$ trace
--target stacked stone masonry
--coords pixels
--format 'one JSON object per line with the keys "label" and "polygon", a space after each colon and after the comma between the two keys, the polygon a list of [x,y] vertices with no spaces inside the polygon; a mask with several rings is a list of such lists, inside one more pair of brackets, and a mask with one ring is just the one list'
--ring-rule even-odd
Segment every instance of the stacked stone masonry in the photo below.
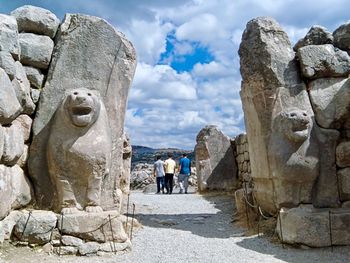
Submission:
{"label": "stacked stone masonry", "polygon": [[[78,254],[82,255],[130,249],[130,242],[124,229],[126,225],[125,218],[119,214],[124,196],[129,192],[131,149],[128,137],[124,134],[124,120],[128,91],[136,68],[136,55],[133,46],[124,36],[105,21],[99,18],[85,15],[67,14],[62,22],[50,11],[42,8],[27,5],[16,9],[8,15],[0,14],[0,216],[0,245],[6,240],[12,238],[19,242],[44,245],[45,250],[49,252],[55,251],[61,254]],[[95,231],[98,223],[107,229],[114,228],[113,239]],[[15,210],[29,205],[37,209],[55,210],[55,212],[40,210]],[[62,177],[73,185],[62,185]],[[68,190],[62,197],[62,189]],[[60,222],[64,215],[66,223]],[[94,176],[86,179],[89,174]],[[69,141],[76,142],[68,145]],[[63,170],[68,172],[62,175]]]}
{"label": "stacked stone masonry", "polygon": [[[0,219],[4,218],[13,209],[17,209],[29,204],[33,198],[33,190],[26,173],[29,147],[31,140],[31,129],[40,91],[43,85],[53,50],[55,34],[59,25],[59,20],[53,13],[37,7],[23,6],[13,11],[10,15],[0,14],[0,79],[1,83],[0,114],[0,180],[2,188],[0,193],[2,202],[0,206]],[[44,27],[51,31],[48,37]]]}
{"label": "stacked stone masonry", "polygon": [[[242,84],[241,93],[249,146],[253,192],[258,204],[264,212],[273,215],[280,211],[279,219],[283,230],[277,229],[282,240],[289,243],[301,243],[311,246],[350,245],[349,235],[350,223],[348,210],[350,199],[350,156],[349,111],[350,99],[349,95],[350,51],[350,22],[343,24],[332,33],[322,26],[313,26],[306,35],[292,48],[287,35],[274,19],[261,17],[249,21],[243,34],[239,52],[241,63]],[[329,227],[334,231],[331,239],[329,239]]]}
{"label": "stacked stone masonry", "polygon": [[238,171],[238,177],[242,185],[245,181],[249,186],[251,182],[251,172],[249,154],[249,149],[248,142],[246,134],[241,134],[237,136],[236,135],[234,142],[236,150],[236,159]]}

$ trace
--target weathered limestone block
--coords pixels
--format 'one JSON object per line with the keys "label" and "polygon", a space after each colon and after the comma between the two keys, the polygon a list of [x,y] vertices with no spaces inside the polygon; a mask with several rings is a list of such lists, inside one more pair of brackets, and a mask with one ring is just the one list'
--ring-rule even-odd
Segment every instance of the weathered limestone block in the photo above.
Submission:
{"label": "weathered limestone block", "polygon": [[36,88],[41,89],[44,81],[44,74],[41,73],[40,69],[34,68],[35,67],[30,67],[26,66],[25,69],[26,74],[29,81],[31,85],[32,86]]}
{"label": "weathered limestone block", "polygon": [[54,38],[55,35],[60,22],[56,15],[48,10],[38,7],[29,5],[25,5],[18,8],[11,12],[11,16],[13,16],[17,19],[18,29],[20,32],[37,33],[36,34],[46,35],[52,38]]}
{"label": "weathered limestone block", "polygon": [[23,212],[16,210],[12,211],[11,211],[8,216],[5,217],[0,223],[1,224],[0,229],[2,229],[3,236],[3,240],[9,240],[11,237],[12,232],[14,227],[21,216]]}
{"label": "weathered limestone block", "polygon": [[348,120],[350,116],[349,110],[348,110],[350,103],[350,80],[347,78],[321,78],[313,81],[309,83],[309,90],[310,98],[318,125],[324,128],[334,128],[338,129],[343,127],[350,128],[350,124]]}
{"label": "weathered limestone block", "polygon": [[112,145],[107,113],[104,105],[98,93],[89,89],[81,88],[79,89],[67,90],[62,102],[56,113],[52,123],[48,144],[47,152],[48,168],[51,181],[54,187],[56,198],[55,210],[59,212],[69,213],[82,208],[90,212],[102,212],[101,192],[103,180],[109,174],[111,165],[111,149]]}
{"label": "weathered limestone block", "polygon": [[311,45],[300,48],[297,52],[299,59],[302,72],[305,77],[309,78],[332,77],[336,77],[347,76],[350,72],[350,57],[347,52],[340,50],[336,48],[330,44],[324,45]]}
{"label": "weathered limestone block", "polygon": [[41,91],[37,89],[32,89],[31,87],[31,95],[32,101],[36,104],[38,103],[40,96]]}
{"label": "weathered limestone block", "polygon": [[12,179],[11,177],[12,196],[12,200],[11,209],[18,209],[27,205],[32,201],[32,188],[31,184],[29,180],[25,175],[23,170],[17,165],[11,167]]}
{"label": "weathered limestone block", "polygon": [[21,129],[23,135],[24,141],[24,142],[28,142],[30,138],[32,124],[33,120],[27,115],[23,114],[21,114],[13,121],[12,125],[18,126],[17,127],[17,129]]}
{"label": "weathered limestone block", "polygon": [[[128,238],[126,234],[121,220],[118,212],[114,211],[107,211],[99,213],[92,213],[80,212],[73,214],[68,214],[64,215],[63,222],[62,226],[62,219],[61,215],[58,219],[58,227],[63,234],[81,238],[81,239],[86,240],[99,242],[103,242],[112,241],[114,236],[114,241],[119,242],[125,242]],[[111,229],[114,229],[112,234]]]}
{"label": "weathered limestone block", "polygon": [[337,146],[336,151],[336,162],[338,166],[343,168],[345,167],[349,167],[350,165],[350,141],[344,141],[346,142],[342,142]]}
{"label": "weathered limestone block", "polygon": [[330,32],[324,27],[317,25],[316,25],[311,27],[311,28],[306,35],[306,36],[298,41],[293,48],[296,52],[299,48],[309,45],[315,45],[332,44],[333,42],[333,36],[331,32]]}
{"label": "weathered limestone block", "polygon": [[124,139],[123,150],[123,171],[122,176],[119,183],[121,191],[125,194],[128,194],[130,190],[131,167],[132,148],[130,142],[130,138],[125,132],[123,138]]}
{"label": "weathered limestone block", "polygon": [[3,152],[1,160],[1,163],[11,166],[15,164],[22,155],[24,150],[24,140],[22,130],[15,124],[10,125],[12,126],[7,127],[3,127],[4,131],[4,143]]}
{"label": "weathered limestone block", "polygon": [[10,79],[11,80],[13,79],[16,73],[15,61],[11,54],[7,51],[0,51],[0,68],[4,69],[5,73],[6,72]]}
{"label": "weathered limestone block", "polygon": [[[283,109],[294,104],[300,106],[300,109],[310,109],[307,95],[305,87],[301,85],[297,86],[301,81],[298,72],[297,64],[294,58],[295,55],[287,35],[281,28],[276,21],[270,18],[261,17],[252,20],[248,23],[242,37],[242,41],[239,50],[242,79],[242,88],[240,93],[242,98],[249,149],[252,175],[254,182],[254,194],[262,208],[266,212],[274,214],[276,209],[273,199],[273,191],[272,174],[273,168],[270,168],[268,157],[268,147],[270,141],[272,122],[273,118]],[[279,102],[278,96],[288,103]],[[300,96],[301,101],[297,100]]]}
{"label": "weathered limestone block", "polygon": [[22,108],[17,99],[15,91],[8,76],[5,71],[1,68],[0,69],[0,87],[1,85],[0,94],[0,124],[8,124],[12,122],[20,113],[22,110]]}
{"label": "weathered limestone block", "polygon": [[32,33],[19,33],[19,41],[21,49],[21,54],[20,61],[23,65],[32,66],[41,69],[46,69],[48,68],[53,50],[54,44],[53,40],[46,36],[37,35]]}
{"label": "weathered limestone block", "polygon": [[100,245],[99,243],[95,242],[87,242],[83,244],[82,244],[78,249],[80,255],[88,255],[95,254],[99,251]]}
{"label": "weathered limestone block", "polygon": [[[206,190],[231,190],[237,188],[237,167],[230,138],[225,135],[215,126],[210,125],[203,128],[198,134],[196,139],[197,143],[195,149],[196,162],[199,190],[203,191]],[[210,170],[202,166],[203,162],[209,161],[210,165],[209,164]]]}
{"label": "weathered limestone block", "polygon": [[301,205],[301,206],[287,210],[283,209],[281,211],[278,220],[281,220],[281,224],[283,236],[281,236],[280,222],[278,221],[276,227],[277,232],[281,240],[286,243],[295,244],[304,244],[311,247],[323,247],[331,245],[329,233],[329,215],[328,210],[321,210],[313,208],[312,205]]}
{"label": "weathered limestone block", "polygon": [[68,246],[73,246],[78,247],[82,245],[83,244],[83,240],[79,238],[72,236],[67,235],[63,235],[61,240],[63,245]]}
{"label": "weathered limestone block", "polygon": [[1,14],[0,15],[0,51],[7,51],[16,59],[18,59],[20,54],[20,48],[18,40],[18,30],[17,23],[15,18],[7,15]]}
{"label": "weathered limestone block", "polygon": [[336,209],[331,215],[332,240],[332,244],[335,245],[349,245],[350,243],[350,230],[349,232],[350,224],[350,209]]}
{"label": "weathered limestone block", "polygon": [[29,115],[33,113],[35,109],[35,105],[32,100],[31,98],[30,91],[30,83],[28,79],[27,78],[25,70],[21,63],[18,60],[15,64],[16,71],[14,79],[12,80],[12,84],[16,92],[18,100],[20,103],[23,109],[23,113],[29,114]]}
{"label": "weathered limestone block", "polygon": [[29,161],[29,171],[34,183],[39,205],[46,207],[50,207],[50,202],[53,198],[53,186],[49,179],[46,154],[51,122],[56,110],[61,102],[66,90],[83,87],[98,91],[106,108],[110,126],[108,130],[112,137],[112,161],[110,173],[103,179],[101,203],[105,210],[117,208],[118,199],[116,200],[118,184],[122,173],[123,151],[124,120],[128,91],[134,74],[136,63],[135,51],[132,45],[123,35],[102,19],[95,17],[77,14],[67,14],[56,36],[56,43],[55,50],[45,85],[42,92],[33,126],[33,141],[31,145]]}
{"label": "weathered limestone block", "polygon": [[32,192],[31,185],[28,179],[24,174],[23,170],[17,165],[10,167],[4,165],[0,165],[0,216],[0,220],[4,218],[12,209],[16,209],[24,206],[30,203],[32,199]]}
{"label": "weathered limestone block", "polygon": [[29,146],[25,144],[24,146],[23,153],[19,159],[18,160],[16,164],[23,169],[26,169],[27,167],[28,158],[29,154]]}
{"label": "weathered limestone block", "polygon": [[330,129],[323,129],[316,126],[315,124],[317,138],[317,142],[310,141],[313,145],[318,144],[319,146],[319,164],[320,168],[318,178],[313,190],[312,204],[316,207],[322,208],[331,207],[339,207],[339,199],[338,182],[336,174],[336,148],[340,135],[339,131]]}
{"label": "weathered limestone block", "polygon": [[350,21],[347,22],[339,27],[333,32],[334,42],[334,46],[346,51],[350,50]]}
{"label": "weathered limestone block", "polygon": [[11,174],[7,173],[5,174],[8,170],[7,171],[6,166],[0,165],[0,172],[1,170],[0,177],[0,198],[3,202],[0,202],[0,220],[7,216],[11,209],[12,201],[9,197],[12,193],[11,184]]}
{"label": "weathered limestone block", "polygon": [[15,226],[14,231],[14,235],[21,241],[26,241],[30,243],[43,245],[49,242],[51,237],[52,230],[56,227],[57,222],[57,218],[56,214],[50,211],[35,210],[31,212],[24,212],[19,220]]}
{"label": "weathered limestone block", "polygon": [[111,243],[112,242],[104,243],[100,244],[99,251],[108,252],[113,252],[129,250],[131,249],[131,245],[132,246],[130,241],[127,241],[123,243],[115,243],[117,242]]}
{"label": "weathered limestone block", "polygon": [[350,168],[345,168],[337,171],[337,174],[339,182],[339,192],[341,201],[345,201],[350,200]]}
{"label": "weathered limestone block", "polygon": [[[285,243],[296,244],[304,244],[311,247],[323,247],[333,245],[350,245],[350,209],[332,209],[329,214],[329,209],[318,209],[314,208],[310,205],[303,205],[298,207],[287,210],[282,210],[280,214],[282,230],[283,237],[281,234],[281,229],[278,221],[277,224],[276,229],[280,237]],[[331,227],[332,235],[330,235],[330,229]]]}

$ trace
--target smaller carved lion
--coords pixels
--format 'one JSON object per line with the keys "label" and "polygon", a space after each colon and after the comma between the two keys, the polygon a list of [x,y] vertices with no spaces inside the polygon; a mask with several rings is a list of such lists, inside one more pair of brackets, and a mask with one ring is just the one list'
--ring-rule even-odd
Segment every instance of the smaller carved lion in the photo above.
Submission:
{"label": "smaller carved lion", "polygon": [[105,107],[99,96],[98,92],[84,88],[68,90],[65,94],[61,104],[58,108],[53,119],[48,142],[47,153],[48,166],[50,177],[56,191],[56,210],[65,213],[73,213],[84,208],[88,212],[98,212],[102,211],[100,204],[102,181],[105,176],[109,173],[111,162],[111,152],[112,146],[109,123]]}
{"label": "smaller carved lion", "polygon": [[269,149],[270,168],[272,172],[272,178],[274,183],[275,193],[275,201],[279,207],[294,207],[301,203],[311,203],[312,195],[312,190],[316,179],[319,173],[319,150],[318,145],[315,141],[315,136],[312,132],[313,124],[313,120],[307,111],[296,108],[289,108],[278,114],[274,120],[274,125],[272,131]]}

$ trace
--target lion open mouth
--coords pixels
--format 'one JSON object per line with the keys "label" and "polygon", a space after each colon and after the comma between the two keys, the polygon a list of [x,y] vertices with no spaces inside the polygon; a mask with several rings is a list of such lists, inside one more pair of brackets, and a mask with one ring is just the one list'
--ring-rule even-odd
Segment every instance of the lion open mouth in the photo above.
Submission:
{"label": "lion open mouth", "polygon": [[72,108],[72,113],[75,115],[87,115],[91,113],[92,109],[91,107],[87,106],[76,106]]}

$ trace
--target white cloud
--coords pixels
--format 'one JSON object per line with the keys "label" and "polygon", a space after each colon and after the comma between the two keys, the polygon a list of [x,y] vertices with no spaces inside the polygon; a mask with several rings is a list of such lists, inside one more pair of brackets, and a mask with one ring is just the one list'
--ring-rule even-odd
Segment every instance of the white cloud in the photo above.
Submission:
{"label": "white cloud", "polygon": [[[155,147],[178,147],[193,148],[197,134],[204,125],[215,124],[229,136],[236,135],[244,130],[242,107],[239,95],[240,85],[239,60],[237,52],[246,23],[253,18],[260,16],[272,16],[279,22],[289,35],[292,43],[303,37],[311,26],[317,24],[327,27],[331,31],[348,19],[347,0],[319,0],[316,5],[313,0],[287,0],[283,1],[271,0],[176,0],[168,1],[158,0],[148,1],[142,0],[118,1],[76,0],[72,6],[71,1],[63,0],[60,1],[42,1],[42,6],[47,8],[56,7],[53,11],[61,17],[66,13],[80,12],[103,17],[124,33],[135,45],[139,61],[132,88],[129,95],[129,105],[126,115],[126,127],[130,134],[132,143]],[[207,63],[198,62],[190,72],[179,73],[168,65],[158,65],[162,53],[166,52],[166,38],[170,33],[175,35],[173,53],[161,62],[170,63],[174,59],[179,62],[184,55],[193,54],[197,46],[205,47],[215,59]],[[3,5],[13,9],[22,1],[5,1]],[[23,4],[32,2],[22,0]]]}
{"label": "white cloud", "polygon": [[137,19],[131,21],[130,25],[124,32],[129,39],[134,43],[139,61],[153,65],[157,63],[159,59],[161,53],[166,52],[166,37],[169,32],[173,29],[173,25],[170,23],[163,23],[157,19],[151,22],[142,20],[135,20]]}

